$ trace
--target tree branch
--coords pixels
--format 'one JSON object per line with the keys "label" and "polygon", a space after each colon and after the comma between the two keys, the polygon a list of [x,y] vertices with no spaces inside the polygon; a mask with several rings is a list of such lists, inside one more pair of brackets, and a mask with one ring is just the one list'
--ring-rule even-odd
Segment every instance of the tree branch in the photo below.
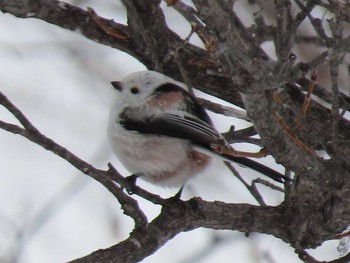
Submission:
{"label": "tree branch", "polygon": [[124,209],[124,212],[135,220],[136,226],[143,228],[147,223],[146,217],[138,206],[137,202],[125,194],[122,189],[117,187],[113,182],[114,180],[125,186],[125,179],[114,169],[112,176],[107,172],[97,169],[88,163],[79,158],[65,148],[59,145],[51,139],[40,133],[38,129],[32,125],[32,124],[17,107],[13,104],[0,91],[0,104],[6,108],[24,126],[24,129],[16,125],[0,121],[0,128],[15,134],[18,134],[41,146],[66,160],[80,171],[88,175],[106,187],[118,200]]}
{"label": "tree branch", "polygon": [[149,255],[153,253],[169,240],[182,231],[188,231],[200,227],[216,229],[233,229],[247,233],[254,232],[251,227],[253,226],[258,230],[263,230],[267,225],[269,221],[275,230],[271,229],[278,237],[281,233],[283,221],[279,212],[280,208],[266,207],[260,207],[244,204],[228,204],[220,202],[210,202],[204,201],[199,198],[194,198],[186,202],[176,199],[168,199],[162,210],[161,214],[150,223],[146,231],[138,230],[133,231],[127,239],[120,243],[107,249],[97,251],[85,257],[70,262],[73,263],[108,262],[120,263],[138,262]]}

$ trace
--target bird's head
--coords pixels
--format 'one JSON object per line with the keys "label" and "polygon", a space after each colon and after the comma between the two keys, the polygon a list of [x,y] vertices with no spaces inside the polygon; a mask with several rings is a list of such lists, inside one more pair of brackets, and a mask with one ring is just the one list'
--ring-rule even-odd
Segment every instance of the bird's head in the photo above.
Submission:
{"label": "bird's head", "polygon": [[114,103],[121,105],[134,106],[140,105],[142,103],[150,97],[157,93],[157,91],[166,85],[171,84],[186,90],[189,90],[184,84],[179,82],[160,73],[153,71],[146,70],[136,72],[129,75],[121,81],[112,81],[111,83],[117,92],[116,101]]}

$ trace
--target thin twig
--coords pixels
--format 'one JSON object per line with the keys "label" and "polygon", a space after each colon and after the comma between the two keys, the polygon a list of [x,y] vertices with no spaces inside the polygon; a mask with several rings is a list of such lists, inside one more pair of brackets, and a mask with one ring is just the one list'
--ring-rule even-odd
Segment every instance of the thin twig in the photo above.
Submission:
{"label": "thin twig", "polygon": [[124,41],[128,40],[129,37],[125,33],[121,31],[119,32],[112,27],[104,23],[101,19],[96,13],[93,8],[89,7],[87,7],[87,11],[90,16],[95,23],[107,34],[119,40]]}
{"label": "thin twig", "polygon": [[[340,108],[339,103],[339,90],[338,83],[339,67],[342,62],[342,57],[344,56],[339,57],[339,55],[334,56],[332,52],[338,52],[338,49],[342,49],[340,45],[336,45],[342,42],[343,36],[343,23],[337,18],[329,20],[329,24],[331,29],[333,38],[336,44],[334,48],[331,50],[330,55],[332,58],[329,63],[330,67],[330,72],[332,88],[332,107],[331,111],[332,115],[332,139],[333,149],[337,149],[338,144],[339,130],[338,132],[340,116],[339,109]],[[344,158],[341,155],[340,158]]]}
{"label": "thin twig", "polygon": [[168,5],[172,7],[178,12],[191,24],[192,30],[194,32],[196,32],[199,37],[202,41],[209,53],[213,55],[215,53],[216,49],[214,42],[214,40],[212,36],[208,30],[203,24],[203,23],[198,17],[198,13],[195,9],[181,1],[182,0],[164,0]]}
{"label": "thin twig", "polygon": [[[307,16],[309,19],[315,31],[318,35],[319,36],[318,40],[322,42],[324,45],[328,46],[329,44],[329,37],[328,37],[324,28],[322,24],[322,20],[318,18],[313,18],[313,17],[310,12],[309,12]],[[303,3],[299,0],[294,0],[299,7],[299,8],[304,9],[305,7]]]}
{"label": "thin twig", "polygon": [[222,134],[226,141],[230,143],[230,144],[240,142],[253,144],[262,147],[262,143],[261,139],[257,138],[252,138],[252,136],[258,135],[254,126],[252,126],[238,130],[235,130],[235,128],[232,124],[230,128],[227,132],[222,133]]}
{"label": "thin twig", "polygon": [[284,189],[268,181],[261,178],[258,178],[253,180],[251,185],[253,186],[254,185],[259,184],[263,185],[272,189],[280,192],[283,193],[285,192]]}
{"label": "thin twig", "polygon": [[249,118],[247,116],[246,111],[240,110],[235,109],[235,108],[219,104],[203,98],[197,98],[200,103],[207,109],[215,113],[221,114],[225,116],[232,117],[236,117],[234,118],[241,119],[247,121],[249,121]]}
{"label": "thin twig", "polygon": [[261,206],[266,206],[266,204],[262,196],[259,192],[257,188],[253,185],[249,185],[243,178],[239,173],[232,165],[232,164],[228,162],[224,162],[225,164],[229,169],[235,176],[246,188],[252,195]]}

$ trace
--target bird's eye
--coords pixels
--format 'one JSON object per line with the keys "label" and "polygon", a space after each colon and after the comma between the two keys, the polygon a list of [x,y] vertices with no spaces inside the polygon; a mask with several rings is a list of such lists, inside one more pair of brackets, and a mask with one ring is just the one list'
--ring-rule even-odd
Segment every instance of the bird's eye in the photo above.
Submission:
{"label": "bird's eye", "polygon": [[136,87],[132,87],[130,90],[132,94],[138,94],[139,93],[139,89]]}

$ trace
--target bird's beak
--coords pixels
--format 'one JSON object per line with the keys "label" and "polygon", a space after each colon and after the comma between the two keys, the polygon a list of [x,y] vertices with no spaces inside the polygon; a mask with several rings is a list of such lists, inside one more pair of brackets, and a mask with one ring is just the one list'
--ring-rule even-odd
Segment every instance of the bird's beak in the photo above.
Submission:
{"label": "bird's beak", "polygon": [[117,81],[112,81],[111,83],[113,87],[119,91],[122,91],[122,87],[121,82]]}

